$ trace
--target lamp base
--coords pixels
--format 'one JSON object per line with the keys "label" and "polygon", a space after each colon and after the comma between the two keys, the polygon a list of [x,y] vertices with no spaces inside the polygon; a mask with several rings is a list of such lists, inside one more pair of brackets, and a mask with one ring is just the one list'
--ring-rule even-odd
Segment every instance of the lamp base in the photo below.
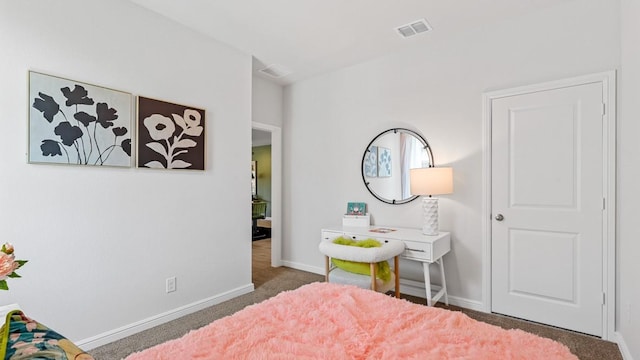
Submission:
{"label": "lamp base", "polygon": [[438,216],[438,199],[433,197],[423,197],[422,203],[423,209],[424,221],[422,230],[425,235],[439,235]]}

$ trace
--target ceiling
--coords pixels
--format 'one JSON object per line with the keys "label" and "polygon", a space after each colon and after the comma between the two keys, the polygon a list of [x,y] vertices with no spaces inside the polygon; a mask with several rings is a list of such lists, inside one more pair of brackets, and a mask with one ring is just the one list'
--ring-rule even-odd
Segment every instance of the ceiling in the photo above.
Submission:
{"label": "ceiling", "polygon": [[[233,0],[129,0],[144,7],[161,14],[199,32],[232,46],[254,57],[254,71],[259,75],[284,85],[376,58],[409,47],[425,46],[435,39],[442,40],[462,31],[470,31],[487,23],[495,22],[569,0]],[[402,38],[394,28],[425,18],[434,30],[408,38]],[[256,71],[273,64],[291,73],[276,80]]]}

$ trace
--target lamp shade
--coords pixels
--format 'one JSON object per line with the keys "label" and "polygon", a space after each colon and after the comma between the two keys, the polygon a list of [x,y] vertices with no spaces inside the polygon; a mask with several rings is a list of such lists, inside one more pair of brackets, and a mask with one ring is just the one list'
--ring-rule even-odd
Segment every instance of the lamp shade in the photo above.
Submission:
{"label": "lamp shade", "polygon": [[453,192],[453,186],[452,167],[429,167],[427,168],[420,168],[410,169],[410,191],[412,195],[432,195],[449,194]]}

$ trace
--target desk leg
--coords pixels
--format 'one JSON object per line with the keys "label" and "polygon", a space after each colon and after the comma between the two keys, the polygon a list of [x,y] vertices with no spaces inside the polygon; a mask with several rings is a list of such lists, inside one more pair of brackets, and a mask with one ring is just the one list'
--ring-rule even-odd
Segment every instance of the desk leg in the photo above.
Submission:
{"label": "desk leg", "polygon": [[423,262],[423,269],[425,281],[425,287],[427,300],[427,304],[428,306],[432,306],[432,300],[431,285],[429,267],[430,263],[426,262]]}
{"label": "desk leg", "polygon": [[441,277],[442,284],[442,288],[444,292],[445,303],[447,306],[449,305],[448,298],[446,283],[445,276],[443,261],[443,258],[440,258],[438,262],[439,262]]}

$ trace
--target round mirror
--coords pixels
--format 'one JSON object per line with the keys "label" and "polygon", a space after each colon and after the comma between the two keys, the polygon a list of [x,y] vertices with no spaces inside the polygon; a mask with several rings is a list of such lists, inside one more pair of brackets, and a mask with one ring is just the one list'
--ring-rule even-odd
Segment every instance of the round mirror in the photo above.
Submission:
{"label": "round mirror", "polygon": [[407,203],[417,198],[417,195],[411,195],[410,188],[409,169],[433,166],[433,158],[431,150],[425,139],[414,131],[401,128],[393,128],[385,131],[376,136],[367,146],[363,155],[361,168],[363,181],[371,194],[381,201],[391,204],[400,204]]}

